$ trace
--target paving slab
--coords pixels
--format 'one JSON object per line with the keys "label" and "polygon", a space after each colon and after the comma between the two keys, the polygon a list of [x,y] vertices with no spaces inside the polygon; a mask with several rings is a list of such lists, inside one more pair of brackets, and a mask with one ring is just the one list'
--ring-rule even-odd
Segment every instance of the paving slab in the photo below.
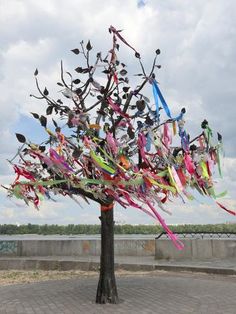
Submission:
{"label": "paving slab", "polygon": [[171,313],[178,314],[236,314],[236,277],[232,276],[180,273],[158,272],[160,271],[140,276],[136,275],[117,278],[117,283],[119,295],[121,302],[115,305],[99,305],[94,303],[98,278],[86,278],[80,277],[73,279],[42,282],[26,284],[20,284],[0,287],[0,313],[25,314],[74,314],[72,313],[91,314],[125,313],[135,314],[139,313],[144,314],[167,314]]}

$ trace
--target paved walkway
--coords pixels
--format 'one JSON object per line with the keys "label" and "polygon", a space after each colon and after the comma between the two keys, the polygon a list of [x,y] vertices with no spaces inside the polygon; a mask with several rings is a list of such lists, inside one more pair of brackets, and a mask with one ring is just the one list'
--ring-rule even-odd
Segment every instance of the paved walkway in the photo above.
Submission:
{"label": "paved walkway", "polygon": [[94,303],[95,296],[96,292],[97,278],[78,278],[66,280],[50,281],[37,283],[13,285],[0,287],[0,314],[11,314],[79,314],[106,314],[110,313],[141,314],[188,314],[192,313],[197,314],[236,314],[236,277],[232,276],[180,273],[159,272],[159,271],[140,276],[134,275],[126,277],[117,277],[117,284],[121,303],[116,305],[99,305]]}

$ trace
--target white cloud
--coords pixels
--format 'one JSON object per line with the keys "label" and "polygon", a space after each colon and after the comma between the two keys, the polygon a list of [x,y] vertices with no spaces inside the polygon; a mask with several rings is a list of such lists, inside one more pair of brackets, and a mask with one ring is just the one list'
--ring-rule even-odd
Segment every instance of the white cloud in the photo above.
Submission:
{"label": "white cloud", "polygon": [[[159,47],[162,52],[159,59],[162,69],[158,71],[157,77],[166,99],[175,114],[184,105],[187,110],[187,125],[192,131],[194,135],[198,132],[201,121],[206,117],[214,129],[222,132],[227,157],[224,163],[224,182],[219,184],[219,190],[226,187],[229,191],[228,201],[235,207],[236,156],[234,116],[236,112],[234,104],[236,97],[235,87],[236,81],[236,62],[235,58],[236,48],[236,5],[234,0],[198,0],[190,2],[186,0],[167,1],[127,1],[59,0],[0,0],[0,64],[1,68],[0,81],[0,104],[1,112],[0,119],[1,175],[9,173],[8,165],[3,160],[12,156],[18,145],[13,132],[22,128],[22,114],[26,115],[28,111],[44,112],[46,105],[28,96],[36,91],[33,76],[34,68],[39,67],[39,76],[42,88],[46,85],[52,94],[58,96],[58,89],[55,84],[59,77],[59,61],[64,58],[66,69],[72,70],[79,65],[79,59],[74,55],[69,53],[69,50],[79,46],[80,40],[91,39],[95,51],[107,51],[111,45],[111,36],[107,31],[110,24],[122,29],[125,37],[140,52],[147,67],[151,65],[154,52]],[[170,221],[184,217],[198,211],[202,214],[202,209],[197,205],[184,206],[176,205],[176,210]],[[137,61],[128,48],[121,45],[121,55],[131,73],[137,72]],[[62,207],[50,203],[50,207],[56,206],[50,213],[43,209],[41,219],[51,218],[60,220]],[[118,220],[134,221],[142,221],[143,218],[138,219],[132,210],[127,209],[118,214]],[[93,216],[98,212],[91,213],[79,211],[82,221],[95,221]],[[210,221],[210,209],[205,211]],[[6,212],[11,213],[11,209],[5,205]],[[26,210],[27,219],[31,219],[30,213]],[[0,181],[6,180],[6,177],[1,177]],[[195,218],[201,221],[201,215]],[[37,134],[36,127],[33,131]]]}

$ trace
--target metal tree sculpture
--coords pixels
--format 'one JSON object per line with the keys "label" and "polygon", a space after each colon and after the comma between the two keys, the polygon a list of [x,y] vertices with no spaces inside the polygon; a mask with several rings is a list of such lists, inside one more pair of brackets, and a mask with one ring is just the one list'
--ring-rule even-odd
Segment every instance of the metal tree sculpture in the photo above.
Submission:
{"label": "metal tree sculpture", "polygon": [[[154,71],[161,66],[155,64],[157,57],[161,51],[157,49],[150,73],[145,71],[140,55],[122,36],[120,31],[111,26],[108,31],[112,34],[112,48],[105,57],[100,52],[93,56],[91,52],[92,48],[90,41],[85,45],[81,42],[80,47],[72,50],[74,54],[83,56],[86,65],[75,68],[76,78],[66,71],[69,80],[65,80],[65,73],[61,62],[61,82],[57,83],[63,89],[62,93],[65,99],[56,101],[51,98],[47,89],[41,90],[38,81],[38,69],[34,73],[39,96],[32,96],[47,103],[46,115],[54,117],[50,124],[45,116],[32,113],[33,117],[39,121],[49,136],[46,141],[38,145],[29,141],[23,134],[16,134],[18,140],[22,145],[14,158],[10,161],[16,173],[16,180],[7,188],[9,196],[13,196],[24,200],[26,204],[33,203],[37,209],[43,197],[50,199],[52,194],[59,194],[73,198],[79,194],[87,203],[89,199],[101,204],[101,260],[100,275],[96,299],[96,303],[117,303],[118,299],[114,271],[114,256],[113,207],[115,201],[125,207],[132,206],[158,220],[179,250],[184,246],[171,231],[155,207],[168,212],[164,207],[164,203],[174,197],[193,199],[191,188],[204,195],[216,198],[212,180],[213,166],[217,164],[221,175],[220,158],[222,139],[219,133],[217,143],[213,144],[212,133],[207,121],[203,120],[201,134],[191,140],[184,127],[184,107],[176,117],[172,115],[155,79]],[[126,65],[118,59],[119,41],[134,51],[142,72],[136,75],[140,82],[136,87],[130,84],[127,74]],[[142,91],[146,85],[152,88],[154,99],[154,107]],[[173,136],[179,137],[180,143],[178,147],[171,146]],[[217,203],[224,209],[233,214],[222,205]],[[15,164],[16,157],[20,160]],[[55,130],[50,129],[54,124]],[[90,61],[94,57],[94,64]]]}

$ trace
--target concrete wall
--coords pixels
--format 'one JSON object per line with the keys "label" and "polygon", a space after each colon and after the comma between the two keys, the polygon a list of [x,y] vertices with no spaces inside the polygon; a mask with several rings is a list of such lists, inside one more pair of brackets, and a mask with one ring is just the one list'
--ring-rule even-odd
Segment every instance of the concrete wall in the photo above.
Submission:
{"label": "concrete wall", "polygon": [[[212,239],[183,239],[182,241],[186,247],[181,251],[177,250],[171,241],[167,239],[149,240],[151,239],[115,239],[114,245],[115,249],[115,255],[120,256],[155,256],[156,259],[178,260],[185,259],[202,259],[221,258],[236,257],[236,240]],[[0,241],[0,256],[20,256],[24,257],[37,256],[100,256],[100,239],[69,239],[59,240],[10,240]]]}
{"label": "concrete wall", "polygon": [[157,239],[155,245],[155,259],[179,260],[183,259],[198,259],[200,260],[216,258],[225,258],[236,257],[236,240],[225,239],[185,239],[181,240],[184,244],[185,248],[181,251],[176,249],[171,241],[167,239]]}
{"label": "concrete wall", "polygon": [[[96,239],[88,240],[78,240],[72,239],[74,240],[20,240],[4,241],[0,241],[0,256],[68,256],[100,256],[100,251],[101,241]],[[133,256],[154,256],[155,252],[155,240],[145,239],[134,239],[130,240],[126,239],[115,239],[114,245],[115,255],[126,256],[124,255]]]}

